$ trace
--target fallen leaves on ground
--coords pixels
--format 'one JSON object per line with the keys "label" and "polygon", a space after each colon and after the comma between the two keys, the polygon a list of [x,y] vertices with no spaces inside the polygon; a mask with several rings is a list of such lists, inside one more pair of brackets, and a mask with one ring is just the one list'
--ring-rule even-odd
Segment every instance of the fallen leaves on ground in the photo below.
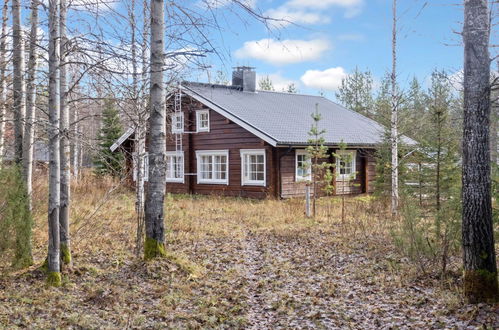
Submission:
{"label": "fallen leaves on ground", "polygon": [[[351,232],[339,221],[313,221],[303,217],[300,202],[272,201],[258,202],[238,199],[170,197],[167,201],[168,258],[145,262],[133,256],[134,235],[133,200],[129,192],[117,192],[97,214],[73,240],[74,265],[63,271],[63,286],[59,288],[46,288],[44,274],[35,268],[5,275],[0,280],[0,327],[51,328],[247,328],[255,329],[294,328],[468,328],[499,328],[499,305],[468,305],[463,303],[459,293],[431,276],[407,276],[405,270],[414,268],[391,247],[390,239],[381,232]],[[43,217],[39,217],[35,234],[35,255],[41,263],[45,252]],[[84,204],[85,198],[80,195],[80,201],[73,214],[88,214]],[[82,225],[82,220],[74,224],[74,229]]]}

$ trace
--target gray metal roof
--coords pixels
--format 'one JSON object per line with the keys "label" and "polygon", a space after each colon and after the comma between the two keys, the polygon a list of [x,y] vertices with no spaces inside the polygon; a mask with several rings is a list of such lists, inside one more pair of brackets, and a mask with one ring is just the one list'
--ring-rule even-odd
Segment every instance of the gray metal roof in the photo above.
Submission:
{"label": "gray metal roof", "polygon": [[[185,93],[195,98],[199,101],[235,121],[251,131],[256,132],[262,138],[273,145],[299,145],[306,144],[310,137],[308,133],[312,125],[313,121],[311,114],[315,112],[316,103],[322,118],[318,127],[326,131],[324,135],[327,144],[334,145],[344,142],[351,145],[370,146],[381,143],[385,128],[373,120],[337,104],[324,97],[320,96],[260,91],[255,93],[242,91],[230,86],[213,85],[196,83],[184,83],[182,87]],[[407,144],[417,144],[414,140],[402,136],[402,141]]]}

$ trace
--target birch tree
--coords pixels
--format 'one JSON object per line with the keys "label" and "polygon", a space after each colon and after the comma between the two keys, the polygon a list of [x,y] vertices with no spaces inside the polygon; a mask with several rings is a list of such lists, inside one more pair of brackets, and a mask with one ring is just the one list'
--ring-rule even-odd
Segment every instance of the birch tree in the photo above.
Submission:
{"label": "birch tree", "polygon": [[391,140],[391,210],[393,217],[398,214],[399,191],[398,184],[398,110],[398,104],[396,74],[396,70],[397,56],[396,52],[397,38],[397,0],[393,0],[393,4],[392,8],[393,14],[392,39],[392,61],[391,84],[391,128],[390,132]]}
{"label": "birch tree", "polygon": [[464,0],[464,25],[462,34],[464,45],[464,110],[463,133],[462,202],[462,233],[464,276],[464,294],[469,302],[474,303],[493,301],[499,298],[492,218],[490,150],[489,146],[490,104],[490,73],[489,44],[490,22],[487,0]]}
{"label": "birch tree", "polygon": [[[143,3],[143,29],[141,49],[141,56],[139,57],[138,52],[137,23],[135,13],[135,0],[132,0],[130,13],[131,37],[132,67],[132,104],[134,112],[135,139],[134,148],[134,157],[136,166],[135,179],[136,209],[137,224],[136,235],[136,253],[138,257],[142,253],[144,236],[144,197],[145,193],[144,188],[144,171],[146,124],[147,116],[145,100],[143,93],[147,79],[147,42],[147,4],[145,0]],[[142,89],[139,85],[139,60],[141,60],[142,82]]]}
{"label": "birch tree", "polygon": [[59,128],[60,102],[59,61],[60,61],[59,34],[59,0],[49,0],[49,87],[49,120],[50,124],[49,129],[49,189],[48,212],[48,235],[49,239],[48,250],[48,284],[55,286],[61,286],[60,261],[60,241],[59,218],[60,188],[60,151]]}
{"label": "birch tree", "polygon": [[151,0],[150,41],[150,113],[149,121],[150,133],[148,142],[149,158],[149,175],[148,188],[146,193],[145,208],[145,224],[146,234],[144,250],[144,255],[145,259],[150,259],[165,255],[164,242],[164,206],[166,167],[166,121],[165,96],[163,82],[164,36],[164,2],[161,0]]}
{"label": "birch tree", "polygon": [[26,191],[30,210],[32,205],[32,182],[33,160],[33,146],[35,138],[34,133],[35,133],[34,126],[36,115],[36,81],[37,59],[38,27],[38,0],[31,0],[31,17],[30,15],[31,26],[29,40],[29,54],[26,85],[27,85],[26,96],[26,120],[24,129],[23,150],[23,175],[26,187]]}
{"label": "birch tree", "polygon": [[23,150],[23,142],[25,107],[25,88],[24,75],[25,69],[23,33],[21,25],[21,5],[20,0],[12,0],[12,34],[13,56],[13,98],[14,120],[14,128],[15,142],[14,159],[17,164],[21,165]]}
{"label": "birch tree", "polygon": [[8,10],[8,0],[4,0],[4,3],[2,9],[2,24],[0,42],[0,167],[2,162],[4,154],[4,145],[5,125],[6,103],[7,99],[6,68],[7,63],[6,60],[6,44],[7,32]]}
{"label": "birch tree", "polygon": [[67,75],[67,58],[68,40],[66,34],[67,5],[65,0],[60,0],[60,20],[59,24],[60,42],[59,46],[60,60],[59,78],[60,90],[60,182],[60,209],[59,213],[60,233],[60,247],[61,259],[64,264],[71,264],[69,224],[70,198],[70,181],[71,177],[70,168],[70,155],[69,132],[69,117],[67,97],[68,92]]}

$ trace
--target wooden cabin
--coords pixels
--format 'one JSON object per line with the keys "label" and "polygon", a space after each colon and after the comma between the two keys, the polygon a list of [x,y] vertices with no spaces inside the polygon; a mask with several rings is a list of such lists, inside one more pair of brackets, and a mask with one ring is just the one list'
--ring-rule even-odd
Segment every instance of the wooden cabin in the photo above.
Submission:
{"label": "wooden cabin", "polygon": [[[320,96],[261,91],[256,91],[256,74],[252,68],[238,66],[233,73],[233,80],[231,86],[184,82],[176,93],[168,98],[167,139],[167,169],[166,190],[172,193],[209,194],[255,198],[286,198],[303,196],[310,177],[310,169],[303,165],[310,161],[306,151],[310,137],[308,133],[313,123],[311,115],[317,107],[322,117],[318,127],[325,130],[324,136],[329,154],[327,161],[333,163],[338,162],[335,170],[335,194],[360,194],[373,192],[375,175],[375,163],[374,152],[381,139],[384,128],[374,121]],[[129,129],[110,149],[126,150],[128,155],[132,154],[134,138],[133,129]],[[335,160],[333,154],[337,152],[342,142],[347,144],[346,152],[351,155],[351,162],[339,164],[339,160]],[[129,167],[133,165],[129,155]]]}

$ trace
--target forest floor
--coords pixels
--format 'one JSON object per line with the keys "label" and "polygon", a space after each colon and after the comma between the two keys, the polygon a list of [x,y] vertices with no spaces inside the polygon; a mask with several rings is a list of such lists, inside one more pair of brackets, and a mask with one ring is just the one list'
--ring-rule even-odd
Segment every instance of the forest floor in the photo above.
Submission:
{"label": "forest floor", "polygon": [[459,287],[459,256],[453,257],[449,275],[444,281],[429,269],[425,271],[399,254],[392,242],[390,219],[365,197],[348,200],[346,221],[340,221],[340,202],[335,199],[321,201],[319,216],[314,221],[303,216],[303,201],[259,201],[211,197],[168,196],[166,203],[167,258],[146,263],[134,256],[135,219],[133,193],[123,188],[112,189],[104,182],[100,186],[81,183],[74,186],[72,213],[72,244],[74,265],[63,270],[63,287],[51,289],[45,285],[45,275],[37,269],[45,258],[47,241],[45,187],[38,187],[35,204],[34,266],[29,269],[15,272],[0,267],[0,328],[247,328],[251,329],[304,328],[499,328],[499,305],[468,305],[463,302]]}

